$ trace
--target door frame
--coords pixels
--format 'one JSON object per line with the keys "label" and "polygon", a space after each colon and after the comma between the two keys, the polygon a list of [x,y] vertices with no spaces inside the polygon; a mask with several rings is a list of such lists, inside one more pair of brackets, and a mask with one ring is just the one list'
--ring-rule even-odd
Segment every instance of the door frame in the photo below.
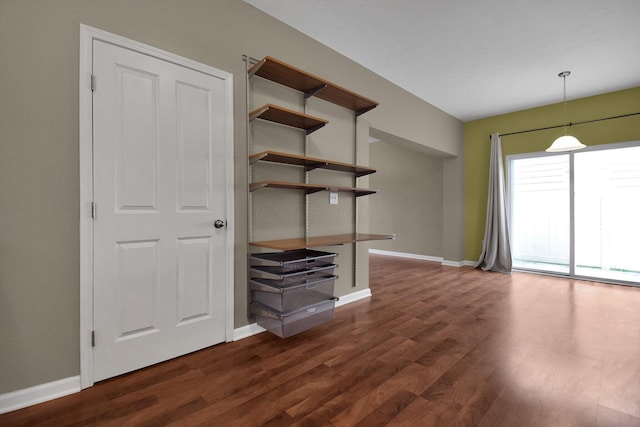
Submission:
{"label": "door frame", "polygon": [[225,185],[227,230],[226,249],[227,265],[225,281],[226,285],[225,318],[225,342],[233,341],[234,323],[234,196],[233,89],[233,74],[218,69],[84,24],[80,24],[79,81],[79,167],[80,195],[79,200],[80,264],[80,370],[81,389],[93,386],[93,351],[92,342],[93,320],[93,262],[94,248],[93,219],[91,215],[91,204],[93,199],[93,126],[91,77],[93,60],[93,41],[98,40],[144,54],[219,78],[224,80],[227,94],[226,107],[229,113],[227,117],[225,143],[226,181]]}

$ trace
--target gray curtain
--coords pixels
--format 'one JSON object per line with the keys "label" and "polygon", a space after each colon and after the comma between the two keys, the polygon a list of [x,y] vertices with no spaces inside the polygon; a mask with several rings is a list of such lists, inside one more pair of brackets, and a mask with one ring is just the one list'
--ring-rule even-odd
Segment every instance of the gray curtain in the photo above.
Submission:
{"label": "gray curtain", "polygon": [[491,149],[488,188],[488,195],[485,230],[481,255],[475,266],[487,270],[506,273],[510,273],[512,268],[512,262],[509,238],[508,218],[505,194],[504,172],[502,158],[501,139],[499,134],[495,133],[491,135]]}

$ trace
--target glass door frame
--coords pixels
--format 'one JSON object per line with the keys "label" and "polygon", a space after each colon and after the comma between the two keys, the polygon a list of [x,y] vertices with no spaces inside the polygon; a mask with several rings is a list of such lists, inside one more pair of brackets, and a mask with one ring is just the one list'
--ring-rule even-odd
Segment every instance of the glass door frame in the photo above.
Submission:
{"label": "glass door frame", "polygon": [[[589,146],[578,151],[552,153],[544,152],[535,152],[514,154],[506,156],[504,160],[506,173],[506,188],[507,208],[509,224],[513,223],[512,212],[512,206],[514,186],[513,179],[513,160],[543,157],[550,157],[562,155],[569,155],[569,241],[569,273],[564,273],[546,270],[542,270],[523,268],[513,268],[517,271],[522,271],[555,276],[575,278],[575,279],[632,286],[640,287],[640,282],[635,282],[580,275],[576,275],[575,236],[575,208],[574,155],[583,152],[589,152],[634,147],[640,146],[640,141],[630,141]],[[512,239],[512,233],[510,233],[510,239]]]}

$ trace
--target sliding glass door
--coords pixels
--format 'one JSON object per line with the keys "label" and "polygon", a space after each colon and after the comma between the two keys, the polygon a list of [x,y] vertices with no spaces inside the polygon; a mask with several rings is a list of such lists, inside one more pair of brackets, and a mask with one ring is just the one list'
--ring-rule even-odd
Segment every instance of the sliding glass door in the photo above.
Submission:
{"label": "sliding glass door", "polygon": [[576,152],[574,164],[575,176],[575,233],[576,237],[575,260],[575,275],[626,281],[640,282],[640,146],[614,149],[605,149],[587,152]]}
{"label": "sliding glass door", "polygon": [[600,279],[611,281],[640,283],[640,144],[613,144],[589,148],[578,152],[555,154],[535,153],[507,157],[507,168],[511,241],[514,268]]}
{"label": "sliding glass door", "polygon": [[510,232],[512,249],[513,267],[517,269],[529,269],[568,274],[570,267],[570,201],[569,197],[570,183],[569,154],[552,156],[529,156],[522,158],[513,158],[508,169],[511,185],[509,190],[511,214]]}

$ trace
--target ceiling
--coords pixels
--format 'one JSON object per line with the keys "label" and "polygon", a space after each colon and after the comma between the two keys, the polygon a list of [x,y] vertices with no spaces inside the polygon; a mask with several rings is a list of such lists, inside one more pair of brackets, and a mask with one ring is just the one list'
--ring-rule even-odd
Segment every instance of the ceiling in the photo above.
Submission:
{"label": "ceiling", "polygon": [[250,4],[351,59],[444,111],[464,121],[560,102],[563,98],[563,81],[557,74],[568,69],[572,74],[566,80],[568,100],[640,86],[640,0],[295,0],[244,0]]}

